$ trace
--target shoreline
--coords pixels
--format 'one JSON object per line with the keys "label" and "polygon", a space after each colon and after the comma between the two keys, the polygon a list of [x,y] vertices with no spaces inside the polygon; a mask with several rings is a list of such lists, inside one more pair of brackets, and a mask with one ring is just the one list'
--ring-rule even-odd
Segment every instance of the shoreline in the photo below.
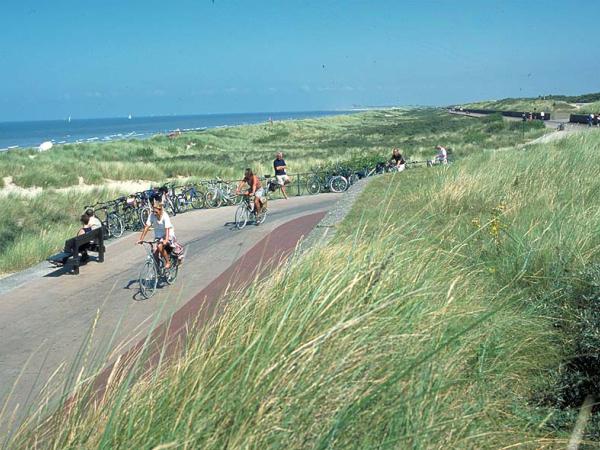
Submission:
{"label": "shoreline", "polygon": [[[348,110],[269,112],[192,115],[166,116],[148,116],[132,118],[109,118],[75,119],[69,122],[64,120],[28,121],[0,122],[0,142],[0,153],[15,150],[38,150],[39,145],[45,142],[51,142],[53,147],[64,145],[117,142],[132,140],[145,140],[160,136],[167,136],[172,133],[180,134],[225,128],[282,122],[348,115],[365,112],[359,108]],[[4,131],[16,127],[31,127],[30,136],[17,136],[13,139],[1,137]],[[204,121],[205,125],[200,124]]]}

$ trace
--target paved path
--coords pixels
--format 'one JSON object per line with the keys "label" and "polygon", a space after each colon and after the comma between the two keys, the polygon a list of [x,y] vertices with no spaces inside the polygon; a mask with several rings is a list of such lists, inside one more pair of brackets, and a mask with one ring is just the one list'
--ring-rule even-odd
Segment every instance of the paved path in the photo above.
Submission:
{"label": "paved path", "polygon": [[[227,224],[233,219],[234,211],[232,207],[187,213],[173,218],[178,238],[188,246],[186,260],[175,285],[161,290],[149,300],[139,299],[137,293],[137,276],[146,254],[142,247],[134,245],[138,234],[130,235],[108,245],[105,264],[100,264],[93,261],[82,267],[80,276],[64,274],[60,271],[45,269],[46,275],[39,276],[40,269],[27,277],[36,277],[27,283],[0,294],[0,411],[11,389],[15,388],[7,405],[9,411],[19,404],[20,417],[25,407],[33,405],[42,387],[55,371],[60,370],[54,385],[67,374],[83,366],[87,369],[108,359],[113,360],[187,303],[200,291],[208,287],[237,260],[274,229],[293,219],[329,209],[340,197],[335,194],[324,194],[316,196],[299,197],[271,202],[269,218],[260,228],[250,225],[240,231]],[[92,339],[86,337],[93,331]]]}

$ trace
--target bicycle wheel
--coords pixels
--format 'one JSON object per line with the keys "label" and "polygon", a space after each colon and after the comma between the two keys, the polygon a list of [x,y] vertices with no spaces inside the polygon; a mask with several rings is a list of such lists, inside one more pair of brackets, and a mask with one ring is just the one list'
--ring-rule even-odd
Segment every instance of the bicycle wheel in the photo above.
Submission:
{"label": "bicycle wheel", "polygon": [[113,212],[108,214],[108,228],[109,236],[112,237],[118,238],[122,236],[124,231],[124,226],[123,222],[121,218],[118,214]]}
{"label": "bicycle wheel", "polygon": [[181,213],[186,212],[189,207],[189,203],[186,200],[185,196],[182,194],[178,194],[175,198],[174,202],[175,208],[176,208],[178,213]]}
{"label": "bicycle wheel", "polygon": [[151,213],[151,210],[149,206],[145,206],[140,209],[139,214],[140,221],[142,229],[144,227]]}
{"label": "bicycle wheel", "polygon": [[344,191],[348,188],[348,182],[344,177],[340,176],[333,176],[329,182],[329,188],[332,192],[339,193],[343,192]]}
{"label": "bicycle wheel", "polygon": [[235,217],[235,224],[238,229],[243,229],[246,225],[249,218],[249,212],[245,204],[240,204],[236,210]]}
{"label": "bicycle wheel", "polygon": [[313,195],[319,193],[321,189],[321,185],[320,178],[316,176],[315,176],[308,178],[306,187],[308,192]]}
{"label": "bicycle wheel", "polygon": [[170,285],[174,283],[177,277],[178,273],[179,266],[179,262],[178,258],[172,255],[170,255],[171,263],[171,267],[168,272],[166,270],[165,279],[166,283]]}
{"label": "bicycle wheel", "polygon": [[348,181],[349,185],[352,185],[359,181],[360,178],[359,177],[357,173],[353,173],[353,174],[349,176]]}
{"label": "bicycle wheel", "polygon": [[196,193],[195,193],[190,196],[191,204],[191,205],[193,209],[200,209],[204,207],[205,205],[205,199],[200,194]]}
{"label": "bicycle wheel", "polygon": [[157,285],[158,281],[158,275],[155,263],[151,260],[147,260],[142,268],[140,272],[139,279],[140,292],[143,297],[147,299],[153,296],[156,290]]}
{"label": "bicycle wheel", "polygon": [[221,195],[220,197],[219,191],[215,190],[211,190],[206,193],[206,204],[208,208],[216,208],[221,206],[222,202]]}
{"label": "bicycle wheel", "polygon": [[178,212],[176,207],[173,201],[169,198],[168,198],[166,202],[166,208],[172,217],[176,216],[177,212]]}
{"label": "bicycle wheel", "polygon": [[256,224],[259,225],[265,222],[267,216],[268,210],[267,206],[265,204],[261,210],[261,211],[256,217]]}

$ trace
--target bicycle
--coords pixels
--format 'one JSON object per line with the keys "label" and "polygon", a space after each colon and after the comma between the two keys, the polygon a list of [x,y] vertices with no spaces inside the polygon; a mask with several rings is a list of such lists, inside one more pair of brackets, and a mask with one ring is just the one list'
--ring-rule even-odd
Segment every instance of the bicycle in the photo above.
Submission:
{"label": "bicycle", "polygon": [[114,238],[118,238],[122,236],[124,231],[124,226],[117,207],[117,200],[113,200],[111,201],[98,203],[94,205],[89,205],[84,208],[87,209],[93,209],[96,216],[102,224],[103,233],[106,239],[114,237]]}
{"label": "bicycle", "polygon": [[179,258],[170,250],[168,254],[170,259],[171,265],[169,270],[165,270],[163,258],[157,252],[156,245],[159,240],[153,241],[142,241],[146,250],[147,254],[145,261],[140,271],[139,280],[140,293],[146,300],[153,296],[158,286],[159,281],[164,280],[169,285],[173,284],[177,278],[179,267]]}
{"label": "bicycle", "polygon": [[190,209],[200,209],[205,206],[205,198],[202,193],[197,191],[195,185],[188,185],[190,186],[183,187],[181,192],[175,196],[175,202],[180,212],[186,211]]}
{"label": "bicycle", "polygon": [[314,195],[328,190],[335,193],[340,193],[348,189],[349,184],[347,179],[340,175],[335,175],[328,173],[314,173],[308,178],[306,186],[308,192]]}
{"label": "bicycle", "polygon": [[256,214],[254,209],[254,195],[239,195],[243,198],[241,203],[236,210],[235,217],[235,222],[236,228],[240,229],[240,230],[244,228],[252,215],[254,216],[256,225],[262,224],[266,219],[268,211],[266,197],[260,213]]}
{"label": "bicycle", "polygon": [[284,185],[280,184],[277,179],[277,178],[270,175],[264,175],[265,185],[265,193],[268,199],[270,199],[270,196],[275,194],[275,192],[279,191],[281,196],[283,196],[283,189],[282,191],[283,186],[291,185],[291,180],[288,178]]}
{"label": "bicycle", "polygon": [[205,195],[205,203],[208,208],[214,208],[226,205],[235,205],[239,204],[240,198],[235,193],[235,189],[232,184],[218,178],[207,182],[208,189]]}

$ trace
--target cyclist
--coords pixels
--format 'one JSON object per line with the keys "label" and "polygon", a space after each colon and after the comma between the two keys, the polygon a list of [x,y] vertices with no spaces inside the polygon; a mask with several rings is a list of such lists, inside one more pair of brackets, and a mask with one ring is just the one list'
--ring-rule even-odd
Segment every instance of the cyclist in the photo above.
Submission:
{"label": "cyclist", "polygon": [[163,205],[160,203],[155,203],[153,207],[153,211],[149,216],[137,244],[142,244],[146,235],[151,227],[153,228],[155,240],[158,240],[156,250],[158,254],[162,256],[165,262],[165,269],[168,270],[171,266],[170,259],[168,253],[173,249],[174,245],[175,235],[174,228],[168,215],[163,209]]}
{"label": "cyclist", "polygon": [[406,163],[403,157],[398,148],[394,148],[392,154],[392,156],[389,162],[389,167],[396,171],[400,172],[404,170],[406,166],[405,165]]}
{"label": "cyclist", "polygon": [[286,193],[285,186],[290,183],[290,179],[286,172],[287,166],[283,157],[283,152],[276,152],[276,158],[273,163],[275,174],[277,181],[281,188],[281,191],[285,199],[289,199]]}
{"label": "cyclist", "polygon": [[250,168],[246,168],[245,171],[244,177],[239,183],[236,189],[236,194],[239,194],[241,189],[244,184],[247,184],[249,187],[247,192],[243,194],[249,196],[254,195],[254,214],[257,215],[259,214],[262,208],[262,204],[265,200],[265,195],[264,190],[258,176],[254,175]]}

